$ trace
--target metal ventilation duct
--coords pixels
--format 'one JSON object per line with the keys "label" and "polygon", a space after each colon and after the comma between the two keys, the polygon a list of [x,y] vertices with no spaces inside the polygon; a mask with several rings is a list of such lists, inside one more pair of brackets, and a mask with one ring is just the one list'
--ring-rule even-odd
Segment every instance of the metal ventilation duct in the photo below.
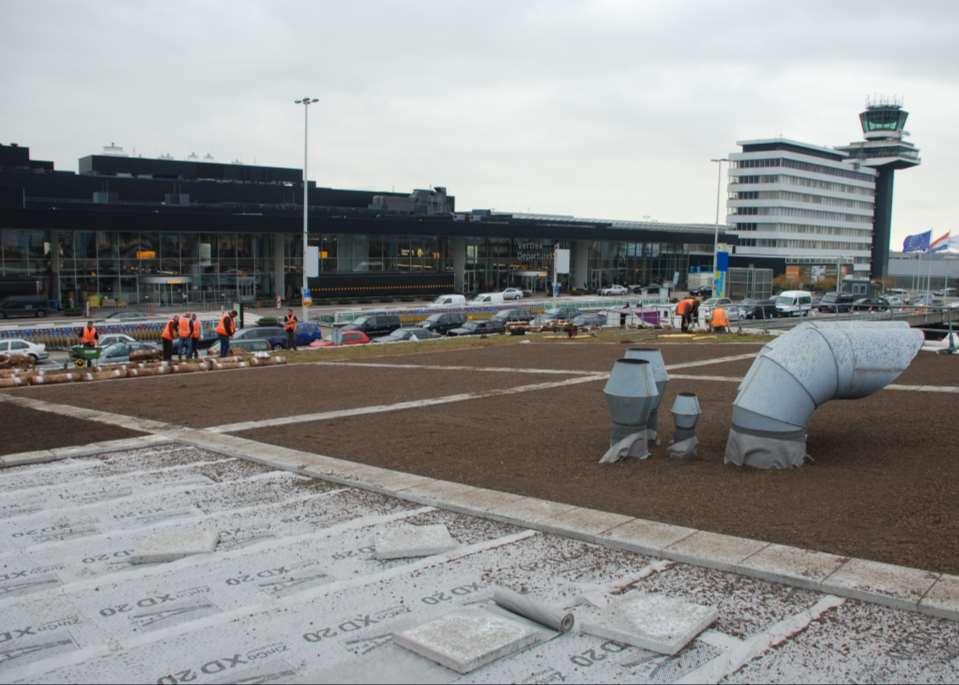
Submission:
{"label": "metal ventilation duct", "polygon": [[603,391],[606,398],[612,422],[610,442],[611,446],[599,463],[613,463],[624,457],[648,458],[649,454],[646,436],[646,428],[650,413],[658,403],[659,397],[651,364],[647,360],[633,359],[621,359],[616,361]]}
{"label": "metal ventilation duct", "polygon": [[764,347],[742,382],[733,405],[732,425],[725,452],[725,462],[761,468],[782,468],[802,465],[806,455],[806,426],[815,409],[831,399],[855,399],[865,397],[887,385],[906,369],[923,344],[923,332],[909,328],[906,322],[853,322],[808,322],[800,324]]}
{"label": "metal ventilation duct", "polygon": [[651,366],[655,379],[658,396],[655,406],[651,409],[646,428],[646,436],[648,440],[657,441],[658,416],[659,407],[665,394],[668,379],[668,375],[662,354],[660,349],[651,347],[634,347],[628,349],[625,355],[625,359],[640,359],[648,361]]}

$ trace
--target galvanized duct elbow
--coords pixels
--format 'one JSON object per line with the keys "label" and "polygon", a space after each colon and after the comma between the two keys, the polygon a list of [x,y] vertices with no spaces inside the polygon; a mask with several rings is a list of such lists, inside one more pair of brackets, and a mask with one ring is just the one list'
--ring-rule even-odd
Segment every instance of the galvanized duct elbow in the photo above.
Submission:
{"label": "galvanized duct elbow", "polygon": [[801,465],[806,455],[806,426],[815,409],[831,399],[855,399],[865,397],[891,382],[904,371],[918,352],[923,342],[923,332],[909,328],[907,322],[805,322],[764,347],[742,382],[733,405],[732,425],[726,447],[725,462],[761,468],[782,468]]}

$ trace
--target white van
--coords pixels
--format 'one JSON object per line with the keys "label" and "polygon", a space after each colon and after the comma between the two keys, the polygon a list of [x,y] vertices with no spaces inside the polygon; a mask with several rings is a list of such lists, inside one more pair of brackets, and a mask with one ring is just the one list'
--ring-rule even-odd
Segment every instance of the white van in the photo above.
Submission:
{"label": "white van", "polygon": [[466,307],[466,299],[464,295],[456,294],[445,294],[437,297],[433,302],[428,305],[428,308],[443,308]]}
{"label": "white van", "polygon": [[812,308],[812,295],[809,291],[793,290],[791,291],[784,291],[773,298],[775,307],[779,316],[807,316]]}
{"label": "white van", "polygon": [[469,303],[472,305],[500,305],[505,303],[503,292],[495,292],[493,293],[480,293]]}

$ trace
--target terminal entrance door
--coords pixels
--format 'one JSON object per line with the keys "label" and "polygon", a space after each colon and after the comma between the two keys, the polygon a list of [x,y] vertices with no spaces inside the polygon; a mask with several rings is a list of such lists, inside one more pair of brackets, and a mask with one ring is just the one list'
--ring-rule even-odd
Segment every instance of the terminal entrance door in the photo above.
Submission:
{"label": "terminal entrance door", "polygon": [[141,289],[141,293],[146,295],[145,300],[151,304],[162,306],[173,306],[187,304],[191,279],[187,277],[147,277]]}

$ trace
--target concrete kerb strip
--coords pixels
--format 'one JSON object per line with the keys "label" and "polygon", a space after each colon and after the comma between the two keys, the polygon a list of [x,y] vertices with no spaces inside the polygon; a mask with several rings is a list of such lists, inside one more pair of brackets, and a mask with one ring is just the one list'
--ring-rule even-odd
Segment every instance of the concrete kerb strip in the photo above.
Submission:
{"label": "concrete kerb strip", "polygon": [[[770,582],[793,584],[800,578],[802,586],[827,593],[959,621],[959,580],[942,574],[858,559],[824,558],[819,561],[838,563],[838,567],[821,580],[811,574],[808,559],[797,563],[808,551],[773,545],[769,543],[675,527],[676,539],[661,546],[658,552],[650,548],[649,537],[640,530],[636,536],[630,534],[631,527],[654,527],[666,525],[534,498],[406,474],[286,448],[281,448],[238,437],[150,422],[165,427],[159,434],[232,456],[238,456],[275,468],[381,493],[430,506],[436,506],[629,551],[641,551],[688,564],[734,572]],[[31,407],[42,411],[90,413],[70,406],[31,400]],[[103,423],[130,422],[135,418],[94,411]],[[586,382],[599,379],[585,377],[572,380]],[[365,480],[373,474],[380,483]]]}
{"label": "concrete kerb strip", "polygon": [[0,456],[0,469],[31,464],[46,463],[80,457],[106,454],[112,452],[131,450],[154,446],[171,441],[162,435],[149,434],[144,436],[91,443],[84,445],[71,446],[11,454]]}

